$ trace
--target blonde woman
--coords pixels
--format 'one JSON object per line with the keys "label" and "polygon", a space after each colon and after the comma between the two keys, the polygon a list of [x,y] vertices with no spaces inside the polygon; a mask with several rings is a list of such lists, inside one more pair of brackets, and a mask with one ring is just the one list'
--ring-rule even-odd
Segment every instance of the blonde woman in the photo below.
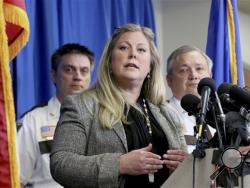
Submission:
{"label": "blonde woman", "polygon": [[72,188],[89,187],[160,187],[168,177],[171,171],[175,169],[185,158],[187,155],[185,151],[186,147],[183,135],[181,133],[181,122],[171,109],[165,103],[165,93],[164,78],[162,74],[162,69],[157,50],[154,44],[154,36],[151,30],[148,28],[133,24],[127,24],[117,29],[105,47],[101,60],[99,74],[96,84],[89,90],[81,94],[68,97],[62,104],[60,119],[55,133],[53,150],[51,154],[51,172],[54,179],[64,186]]}

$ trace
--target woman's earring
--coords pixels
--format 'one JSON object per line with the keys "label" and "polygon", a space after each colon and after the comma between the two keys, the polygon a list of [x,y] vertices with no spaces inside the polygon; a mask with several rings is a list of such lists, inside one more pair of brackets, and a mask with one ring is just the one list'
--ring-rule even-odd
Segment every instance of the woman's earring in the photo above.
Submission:
{"label": "woman's earring", "polygon": [[147,79],[150,79],[150,73],[147,74]]}

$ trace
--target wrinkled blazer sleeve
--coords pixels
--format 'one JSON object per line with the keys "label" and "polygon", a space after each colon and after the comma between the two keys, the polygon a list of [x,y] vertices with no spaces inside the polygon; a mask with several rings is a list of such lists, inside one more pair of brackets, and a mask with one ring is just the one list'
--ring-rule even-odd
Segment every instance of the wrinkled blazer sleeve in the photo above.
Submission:
{"label": "wrinkled blazer sleeve", "polygon": [[[86,187],[119,187],[119,158],[125,151],[121,146],[114,131],[110,130],[105,130],[99,125],[97,116],[98,106],[96,100],[92,97],[87,97],[83,95],[73,95],[65,98],[61,108],[61,114],[55,133],[53,146],[51,154],[51,173],[54,179],[65,187],[75,188]],[[102,141],[110,143],[102,146]]]}

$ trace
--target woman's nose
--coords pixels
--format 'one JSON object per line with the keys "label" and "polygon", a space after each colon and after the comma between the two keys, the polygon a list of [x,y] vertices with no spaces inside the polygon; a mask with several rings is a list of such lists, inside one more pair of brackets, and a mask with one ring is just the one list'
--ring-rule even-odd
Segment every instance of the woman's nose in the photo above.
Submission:
{"label": "woman's nose", "polygon": [[137,57],[136,54],[136,49],[131,48],[129,57],[132,58],[136,58]]}

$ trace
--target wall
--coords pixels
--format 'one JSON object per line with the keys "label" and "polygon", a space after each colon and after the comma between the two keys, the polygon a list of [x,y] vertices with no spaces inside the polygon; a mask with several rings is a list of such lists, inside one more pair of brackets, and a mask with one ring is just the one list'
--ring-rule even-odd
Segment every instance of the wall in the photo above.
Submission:
{"label": "wall", "polygon": [[250,29],[250,21],[249,23],[250,17],[250,13],[248,14],[244,12],[239,12],[239,21],[240,31],[241,41],[242,57],[243,61],[245,64],[245,68],[249,69],[250,71],[250,39],[249,35]]}

